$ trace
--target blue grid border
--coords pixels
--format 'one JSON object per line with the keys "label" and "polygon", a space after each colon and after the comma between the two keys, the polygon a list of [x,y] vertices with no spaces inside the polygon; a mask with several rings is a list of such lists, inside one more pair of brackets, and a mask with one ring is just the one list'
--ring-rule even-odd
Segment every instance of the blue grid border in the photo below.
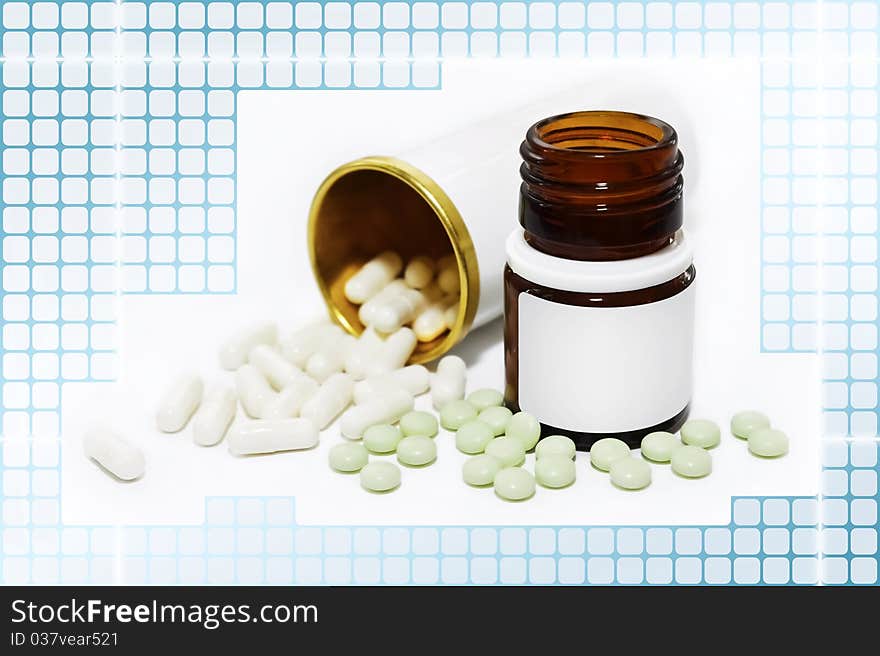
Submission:
{"label": "blue grid border", "polygon": [[[2,210],[2,446],[0,528],[2,582],[537,583],[877,583],[877,560],[877,5],[872,2],[260,2],[1,2]],[[292,499],[208,499],[205,524],[199,527],[74,527],[61,524],[58,419],[60,386],[64,381],[113,379],[116,293],[230,293],[235,291],[235,94],[242,89],[436,88],[440,83],[440,60],[453,57],[756,57],[761,63],[762,171],[762,348],[770,353],[822,352],[827,444],[820,497],[733,499],[731,524],[717,527],[306,527],[295,524]]]}

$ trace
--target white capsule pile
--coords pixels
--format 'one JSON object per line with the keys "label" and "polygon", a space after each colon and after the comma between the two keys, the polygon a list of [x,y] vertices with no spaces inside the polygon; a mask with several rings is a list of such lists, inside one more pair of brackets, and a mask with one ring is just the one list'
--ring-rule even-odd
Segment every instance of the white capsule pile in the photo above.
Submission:
{"label": "white capsule pile", "polygon": [[358,317],[364,325],[381,334],[391,334],[409,326],[418,342],[430,342],[454,327],[458,316],[460,292],[460,275],[454,254],[436,260],[424,255],[413,257],[405,265],[400,255],[392,251],[385,251],[367,262],[347,280],[344,289],[345,297],[352,303],[359,306]]}

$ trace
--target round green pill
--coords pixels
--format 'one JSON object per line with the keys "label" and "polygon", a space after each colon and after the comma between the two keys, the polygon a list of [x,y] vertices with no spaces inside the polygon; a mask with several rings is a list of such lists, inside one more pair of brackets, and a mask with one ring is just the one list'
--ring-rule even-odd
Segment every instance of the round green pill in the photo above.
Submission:
{"label": "round green pill", "polygon": [[614,438],[604,438],[595,442],[590,449],[590,459],[593,466],[602,471],[609,471],[613,463],[618,460],[624,458],[628,458],[632,455],[629,446],[621,440]]}
{"label": "round green pill", "polygon": [[575,480],[576,476],[576,470],[575,461],[566,456],[558,455],[550,455],[537,460],[535,467],[535,476],[538,483],[544,487],[553,488],[562,488],[572,484]]}
{"label": "round green pill", "polygon": [[363,438],[363,444],[370,452],[378,454],[385,454],[394,452],[401,440],[401,434],[398,428],[389,424],[380,424],[371,426],[364,431]]}
{"label": "round green pill", "polygon": [[480,411],[490,407],[502,406],[503,400],[503,394],[497,390],[489,388],[483,388],[470,393],[465,399]]}
{"label": "round green pill", "polygon": [[612,483],[618,487],[629,490],[636,490],[646,488],[651,482],[651,467],[643,460],[630,457],[624,457],[616,460],[611,464],[609,472]]}
{"label": "round green pill", "polygon": [[467,422],[473,419],[477,418],[478,413],[476,408],[467,401],[463,400],[456,400],[448,403],[440,410],[440,423],[445,429],[454,431],[458,429]]}
{"label": "round green pill", "polygon": [[521,442],[515,438],[507,437],[501,437],[493,439],[486,447],[484,453],[498,459],[504,467],[516,467],[522,464],[525,458],[525,450]]}
{"label": "round green pill", "polygon": [[714,422],[710,420],[695,419],[687,421],[680,429],[682,443],[707,449],[717,446],[720,442],[720,438],[721,434],[719,426]]}
{"label": "round green pill", "polygon": [[494,436],[492,428],[478,419],[474,419],[464,424],[456,433],[456,446],[459,451],[468,454],[478,454],[483,453],[487,445],[493,440]]}
{"label": "round green pill", "polygon": [[494,481],[494,488],[497,495],[503,499],[513,501],[519,501],[527,499],[534,495],[536,487],[535,482],[535,478],[527,470],[517,467],[511,467],[500,470],[496,475]]}
{"label": "round green pill", "polygon": [[411,411],[406,414],[400,419],[399,426],[403,436],[418,435],[433,437],[437,434],[439,429],[437,419],[432,413],[423,411]]}
{"label": "round green pill", "polygon": [[711,471],[712,467],[711,456],[708,451],[700,447],[691,445],[684,445],[678,449],[672,454],[671,461],[671,467],[674,472],[679,475],[688,478],[699,478],[708,475]]}
{"label": "round green pill", "polygon": [[397,446],[397,453],[398,461],[405,465],[414,466],[422,466],[434,462],[437,456],[437,452],[436,443],[430,437],[413,435],[403,438]]}
{"label": "round green pill", "polygon": [[770,428],[770,421],[768,417],[761,412],[753,411],[742,411],[735,414],[731,419],[730,425],[731,433],[735,436],[742,439],[748,439],[751,433],[757,430],[765,428]]}
{"label": "round green pill", "polygon": [[539,441],[535,448],[535,454],[537,459],[541,459],[548,456],[558,455],[573,459],[576,453],[576,447],[573,440],[565,436],[559,435],[552,435],[544,438]]}
{"label": "round green pill", "polygon": [[387,492],[396,488],[401,484],[401,473],[399,467],[390,462],[377,461],[368,463],[360,472],[360,481],[363,488],[369,491],[376,492]]}
{"label": "round green pill", "polygon": [[535,446],[540,438],[541,428],[537,419],[528,413],[524,412],[519,412],[512,416],[505,430],[505,435],[521,441],[526,451],[532,450]]}
{"label": "round green pill", "polygon": [[463,466],[463,481],[469,485],[481,487],[493,484],[496,474],[502,469],[502,465],[498,459],[488,455],[478,455],[467,460]]}
{"label": "round green pill", "polygon": [[504,434],[513,414],[509,409],[503,406],[493,406],[482,410],[479,414],[478,419],[491,427],[495,436]]}
{"label": "round green pill", "polygon": [[331,448],[328,455],[329,464],[331,468],[337,471],[347,473],[359,471],[368,463],[368,451],[362,444],[355,442],[348,442],[346,443],[338,444]]}
{"label": "round green pill", "polygon": [[661,431],[650,433],[643,438],[640,445],[642,457],[655,462],[666,463],[670,461],[673,452],[682,445],[681,441],[674,435],[670,433]]}
{"label": "round green pill", "polygon": [[789,441],[787,436],[782,431],[770,428],[762,428],[751,433],[748,438],[748,448],[751,453],[758,456],[770,458],[782,456],[788,452],[789,446]]}

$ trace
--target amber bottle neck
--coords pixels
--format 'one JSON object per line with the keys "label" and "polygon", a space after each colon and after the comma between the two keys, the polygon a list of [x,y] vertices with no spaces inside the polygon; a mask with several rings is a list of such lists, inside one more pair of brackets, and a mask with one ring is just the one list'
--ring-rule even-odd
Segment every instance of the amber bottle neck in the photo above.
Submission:
{"label": "amber bottle neck", "polygon": [[663,121],[642,115],[607,111],[587,111],[555,116],[543,120],[530,127],[520,148],[522,159],[519,216],[528,243],[538,250],[567,259],[594,260],[626,259],[651,253],[667,245],[683,222],[683,159],[675,130]]}

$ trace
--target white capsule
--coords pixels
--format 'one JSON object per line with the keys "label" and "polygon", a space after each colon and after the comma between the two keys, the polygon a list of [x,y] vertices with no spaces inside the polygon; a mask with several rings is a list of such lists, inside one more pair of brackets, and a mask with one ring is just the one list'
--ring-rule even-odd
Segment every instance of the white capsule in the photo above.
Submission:
{"label": "white capsule", "polygon": [[202,403],[193,420],[193,439],[195,443],[204,446],[212,446],[222,441],[229,427],[235,416],[237,408],[237,399],[233,390],[226,387],[220,387],[207,396]]}
{"label": "white capsule", "polygon": [[329,377],[321,386],[317,393],[304,404],[301,410],[301,416],[310,419],[322,430],[326,427],[351,404],[352,397],[353,379],[349,374],[338,373]]}
{"label": "white capsule", "polygon": [[444,293],[435,280],[426,287],[421,290],[427,304],[429,304],[437,302],[444,298]]}
{"label": "white capsule", "polygon": [[411,287],[415,289],[422,289],[429,285],[433,279],[436,265],[432,258],[424,256],[419,256],[412,259],[407,265],[404,275],[405,282]]}
{"label": "white capsule", "polygon": [[344,364],[344,370],[356,380],[362,379],[366,376],[369,365],[377,356],[384,342],[380,336],[372,328],[367,327],[346,356]]}
{"label": "white capsule", "polygon": [[118,479],[126,481],[134,480],[141,477],[145,471],[145,458],[143,452],[113,431],[106,428],[95,428],[86,433],[83,439],[83,447],[85,455],[96,462],[105,470]]}
{"label": "white capsule", "polygon": [[432,400],[434,408],[439,410],[451,401],[463,399],[466,385],[466,364],[459,356],[446,356],[439,361],[436,372],[431,381]]}
{"label": "white capsule", "polygon": [[375,329],[385,334],[389,334],[394,332],[404,325],[410,323],[421,311],[426,303],[424,296],[419,290],[406,288],[387,300],[376,309],[372,324]]}
{"label": "white capsule", "polygon": [[221,366],[228,370],[235,370],[246,362],[250,351],[259,344],[274,345],[277,341],[277,328],[275,323],[265,322],[242,330],[226,341],[221,347],[219,356]]}
{"label": "white capsule", "polygon": [[370,376],[384,374],[404,367],[407,361],[416,347],[417,341],[415,334],[410,328],[404,327],[391,334],[381,346],[367,368],[367,374]]}
{"label": "white capsule", "polygon": [[265,419],[281,419],[295,417],[299,415],[303,406],[319,389],[319,383],[303,374],[299,379],[293,381],[272,397],[264,404],[261,417]]}
{"label": "white capsule", "polygon": [[412,323],[412,327],[419,342],[428,342],[434,340],[447,329],[445,314],[446,305],[442,302],[436,302],[429,305],[421,311]]}
{"label": "white capsule", "polygon": [[168,390],[161,400],[156,418],[159,430],[170,433],[178,432],[183,429],[197,409],[202,398],[203,390],[203,383],[198,376],[186,374],[179,377]]}
{"label": "white capsule", "polygon": [[377,294],[362,305],[358,311],[358,316],[362,324],[366,326],[372,326],[375,320],[376,314],[379,309],[382,305],[401,292],[408,288],[404,280],[400,279],[395,279],[389,283]]}
{"label": "white capsule", "polygon": [[444,292],[449,294],[456,293],[460,290],[460,281],[458,268],[456,264],[450,264],[441,269],[438,275],[437,280],[439,286]]}
{"label": "white capsule", "polygon": [[323,346],[321,350],[311,355],[306,366],[306,373],[320,383],[323,382],[335,373],[343,371],[347,356],[358,340],[348,334],[342,333],[329,343]]}
{"label": "white capsule", "polygon": [[460,301],[454,301],[445,308],[444,313],[444,318],[447,329],[451,329],[455,326],[459,311],[460,305]]}
{"label": "white capsule", "polygon": [[326,320],[321,320],[299,329],[281,341],[281,349],[283,356],[299,368],[304,367],[309,357],[321,348],[325,341],[342,329]]}
{"label": "white capsule", "polygon": [[402,266],[402,259],[398,254],[392,251],[385,251],[368,262],[345,283],[344,292],[347,299],[353,303],[362,304],[374,296],[386,285],[400,273]]}
{"label": "white capsule", "polygon": [[262,418],[268,403],[274,398],[275,394],[265,377],[257,368],[249,364],[240,367],[236,373],[236,388],[239,399],[246,413],[252,418]]}
{"label": "white capsule", "polygon": [[247,455],[264,454],[285,451],[307,449],[316,446],[319,440],[319,432],[312,420],[301,418],[292,419],[254,420],[236,423],[230,430],[227,437],[228,450],[234,455]]}
{"label": "white capsule", "polygon": [[308,377],[305,373],[287,359],[276,349],[267,345],[258,345],[249,353],[248,362],[259,370],[268,381],[276,390],[280,390],[292,383]]}
{"label": "white capsule", "polygon": [[349,439],[360,439],[366,429],[373,425],[394,423],[414,407],[413,397],[401,390],[396,390],[385,396],[374,399],[364,404],[355,406],[347,410],[342,416],[340,427],[342,435]]}
{"label": "white capsule", "polygon": [[369,378],[354,385],[354,397],[355,403],[360,404],[389,393],[395,389],[402,389],[412,396],[417,396],[427,391],[429,386],[429,372],[423,365],[411,365],[394,371]]}

